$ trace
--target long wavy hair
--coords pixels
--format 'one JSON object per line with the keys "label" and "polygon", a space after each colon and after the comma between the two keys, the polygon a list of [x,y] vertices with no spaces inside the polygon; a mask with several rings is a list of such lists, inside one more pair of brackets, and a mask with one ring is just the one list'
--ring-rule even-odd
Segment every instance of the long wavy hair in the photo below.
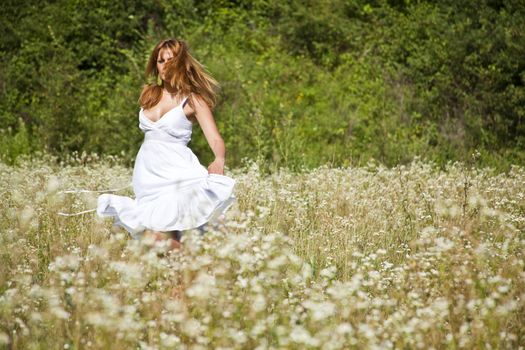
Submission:
{"label": "long wavy hair", "polygon": [[[146,80],[153,78],[153,82],[145,84],[141,93],[139,100],[140,106],[145,109],[151,108],[158,104],[162,96],[162,92],[165,82],[161,80],[161,86],[156,83],[160,79],[157,67],[157,61],[159,54],[162,49],[167,49],[172,52],[173,58],[166,63],[165,69],[166,73],[165,77],[171,86],[175,87],[178,95],[181,99],[185,96],[194,95],[199,95],[212,110],[216,103],[216,92],[219,87],[218,82],[207,73],[204,66],[199,62],[190,54],[188,45],[185,41],[173,38],[160,41],[154,48],[148,61],[145,73]],[[193,102],[190,97],[188,101],[193,108]]]}

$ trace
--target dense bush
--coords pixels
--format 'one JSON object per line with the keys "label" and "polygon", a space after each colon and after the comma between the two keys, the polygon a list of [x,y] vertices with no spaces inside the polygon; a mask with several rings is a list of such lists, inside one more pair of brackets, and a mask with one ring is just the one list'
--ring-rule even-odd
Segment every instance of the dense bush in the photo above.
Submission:
{"label": "dense bush", "polygon": [[[227,144],[227,165],[239,166],[245,158],[256,158],[273,167],[311,167],[326,163],[334,165],[362,164],[373,158],[388,165],[407,162],[416,155],[444,164],[449,159],[467,159],[477,150],[479,162],[501,168],[524,161],[525,131],[524,117],[525,45],[525,7],[521,1],[442,1],[438,2],[382,1],[283,2],[273,1],[133,1],[121,2],[60,0],[55,2],[5,1],[1,6],[4,18],[0,24],[0,117],[1,127],[0,154],[3,160],[13,164],[19,155],[43,151],[63,156],[74,151],[118,155],[130,166],[143,136],[137,127],[138,97],[142,85],[145,62],[153,45],[161,38],[172,36],[187,39],[194,54],[221,83],[220,102],[214,112],[219,129]],[[211,160],[212,154],[200,129],[195,127],[191,145],[203,163]]]}

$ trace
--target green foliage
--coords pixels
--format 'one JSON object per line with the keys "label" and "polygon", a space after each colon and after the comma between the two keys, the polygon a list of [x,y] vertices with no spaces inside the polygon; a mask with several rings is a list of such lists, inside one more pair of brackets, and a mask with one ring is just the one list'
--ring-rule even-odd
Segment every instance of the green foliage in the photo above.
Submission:
{"label": "green foliage", "polygon": [[16,132],[11,128],[4,129],[0,129],[0,149],[2,158],[11,164],[15,164],[17,159],[20,155],[27,154],[31,153],[31,149],[28,132],[24,122],[21,117],[18,121],[19,122]]}
{"label": "green foliage", "polygon": [[[513,163],[523,163],[525,138],[525,78],[523,58],[525,54],[525,6],[519,1],[387,1],[278,2],[265,0],[251,1],[130,1],[124,2],[61,0],[54,2],[3,2],[1,9],[5,15],[0,27],[0,121],[3,128],[0,155],[4,161],[14,163],[18,155],[44,151],[63,157],[72,152],[82,152],[118,155],[131,166],[143,136],[137,126],[138,98],[144,80],[143,71],[151,49],[159,39],[172,36],[186,39],[195,57],[206,66],[221,85],[219,104],[214,112],[218,127],[227,145],[228,166],[235,167],[250,159],[257,159],[268,170],[284,166],[294,169],[309,168],[328,163],[334,166],[367,163],[371,158],[388,165],[409,162],[415,155],[444,165],[450,160],[467,159],[477,150],[482,156],[477,161],[504,169]],[[200,129],[196,125],[190,146],[204,163],[211,162],[213,155]]]}
{"label": "green foliage", "polygon": [[523,57],[525,53],[525,36],[521,29],[525,24],[525,7],[519,1],[507,1],[500,4],[474,1],[464,1],[460,3],[420,3],[409,6],[407,13],[396,14],[392,31],[385,32],[389,44],[382,47],[382,55],[389,59],[392,70],[399,80],[406,82],[415,89],[415,96],[409,102],[412,109],[439,126],[439,135],[442,141],[457,149],[450,155],[454,158],[462,158],[475,148],[493,151],[519,146],[524,136],[523,109],[524,100]]}

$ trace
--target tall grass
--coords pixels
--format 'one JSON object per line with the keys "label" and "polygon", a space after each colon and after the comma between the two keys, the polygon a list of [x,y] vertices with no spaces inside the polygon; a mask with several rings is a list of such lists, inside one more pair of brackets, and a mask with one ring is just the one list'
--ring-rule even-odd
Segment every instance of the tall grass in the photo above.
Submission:
{"label": "tall grass", "polygon": [[[524,344],[525,274],[524,270],[525,226],[525,168],[514,167],[507,173],[469,167],[462,163],[451,163],[444,169],[416,160],[408,165],[388,168],[373,163],[361,168],[321,168],[293,173],[283,170],[264,176],[255,163],[225,172],[237,180],[237,203],[202,237],[192,230],[185,233],[183,251],[168,252],[162,243],[130,240],[125,232],[91,214],[67,218],[56,215],[60,211],[78,211],[93,207],[97,197],[87,194],[59,194],[61,189],[76,188],[102,189],[120,187],[130,182],[131,171],[113,160],[83,157],[56,164],[49,158],[21,161],[18,168],[0,164],[0,232],[0,347],[12,349],[42,348],[49,349],[271,349],[488,348],[522,348]],[[129,188],[121,194],[133,195]]]}

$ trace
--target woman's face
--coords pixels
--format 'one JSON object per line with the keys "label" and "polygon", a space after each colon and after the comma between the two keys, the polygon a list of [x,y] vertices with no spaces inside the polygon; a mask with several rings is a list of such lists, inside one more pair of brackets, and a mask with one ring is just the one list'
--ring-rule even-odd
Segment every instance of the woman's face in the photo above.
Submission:
{"label": "woman's face", "polygon": [[167,62],[173,58],[173,53],[168,49],[161,49],[158,56],[157,61],[157,69],[159,73],[162,80],[165,80],[165,69],[164,69]]}

